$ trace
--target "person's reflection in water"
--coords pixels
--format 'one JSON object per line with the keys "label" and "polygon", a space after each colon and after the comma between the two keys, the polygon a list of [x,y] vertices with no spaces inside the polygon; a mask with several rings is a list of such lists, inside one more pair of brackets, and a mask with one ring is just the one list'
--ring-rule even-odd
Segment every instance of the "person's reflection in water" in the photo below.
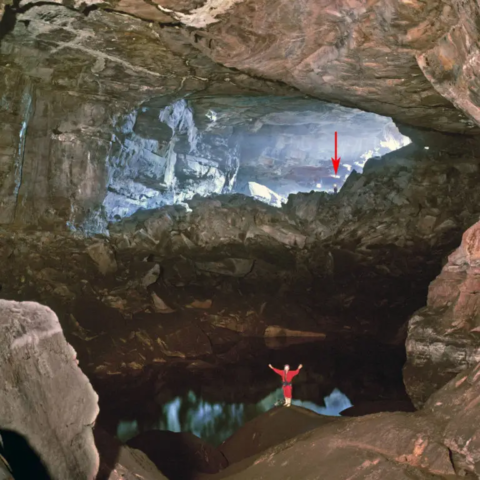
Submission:
{"label": "person's reflection in water", "polygon": [[300,364],[296,370],[291,371],[289,365],[285,365],[283,370],[276,369],[271,365],[268,366],[276,373],[282,377],[282,384],[283,392],[285,400],[285,406],[290,407],[292,400],[292,380],[300,371],[300,369],[304,366]]}

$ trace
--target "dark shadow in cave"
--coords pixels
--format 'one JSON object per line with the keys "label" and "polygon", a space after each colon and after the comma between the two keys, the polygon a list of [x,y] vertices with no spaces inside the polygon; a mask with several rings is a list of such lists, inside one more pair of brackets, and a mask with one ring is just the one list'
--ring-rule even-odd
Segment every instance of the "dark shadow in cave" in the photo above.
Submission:
{"label": "dark shadow in cave", "polygon": [[96,480],[108,480],[114,468],[120,453],[121,443],[115,438],[100,428],[95,427],[93,432],[94,434],[95,444],[99,453],[100,459],[100,465]]}
{"label": "dark shadow in cave", "polygon": [[16,0],[10,5],[6,5],[4,11],[3,17],[0,20],[0,41],[11,32],[12,32],[15,26],[17,20],[16,19],[17,10],[20,4],[20,0]]}
{"label": "dark shadow in cave", "polygon": [[23,436],[13,431],[7,430],[0,430],[0,436],[2,440],[0,447],[0,454],[6,459],[10,466],[15,480],[50,480],[50,476],[45,466],[39,456],[34,450]]}

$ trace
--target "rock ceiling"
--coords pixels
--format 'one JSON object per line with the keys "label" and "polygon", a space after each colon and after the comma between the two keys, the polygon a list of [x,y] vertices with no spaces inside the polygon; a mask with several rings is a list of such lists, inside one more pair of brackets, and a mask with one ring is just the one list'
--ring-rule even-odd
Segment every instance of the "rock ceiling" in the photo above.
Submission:
{"label": "rock ceiling", "polygon": [[[3,31],[14,28],[15,39],[23,39],[15,49],[28,57],[28,50],[37,47],[42,53],[23,66],[31,77],[51,77],[53,84],[95,90],[105,75],[117,78],[111,93],[104,89],[103,94],[138,96],[169,91],[169,86],[180,78],[184,92],[203,88],[214,73],[219,89],[210,87],[215,93],[230,91],[240,82],[242,88],[276,89],[239,74],[237,70],[262,78],[284,82],[312,96],[392,117],[397,122],[454,133],[479,133],[474,121],[480,119],[477,73],[478,6],[473,1],[365,0],[309,0],[302,2],[287,0],[216,0],[175,2],[168,0],[143,1],[137,0],[68,2],[68,10],[58,2],[21,1],[9,6],[10,0],[0,0],[0,12],[4,9]],[[210,63],[209,59],[236,70],[232,72]],[[187,42],[199,49],[205,58],[187,47]],[[63,78],[70,73],[76,78],[74,85]],[[2,54],[14,53],[4,45]],[[229,85],[219,85],[229,75]],[[110,12],[102,15],[97,9]],[[150,22],[138,22],[134,17]],[[85,12],[78,15],[73,9]]]}

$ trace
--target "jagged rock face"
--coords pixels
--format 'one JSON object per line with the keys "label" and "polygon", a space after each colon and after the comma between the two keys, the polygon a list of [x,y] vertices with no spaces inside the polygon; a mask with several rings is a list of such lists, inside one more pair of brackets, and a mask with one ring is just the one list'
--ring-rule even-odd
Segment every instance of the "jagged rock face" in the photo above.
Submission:
{"label": "jagged rock face", "polygon": [[480,223],[477,222],[464,233],[461,245],[449,258],[441,273],[429,287],[427,306],[417,312],[410,320],[406,346],[408,358],[404,371],[405,383],[411,397],[417,405],[422,405],[432,393],[440,388],[457,373],[478,363],[480,356],[480,304],[478,300],[480,264]]}
{"label": "jagged rock face", "polygon": [[[217,135],[224,135],[233,130],[239,138],[239,165],[235,191],[244,193],[243,187],[250,181],[265,185],[285,197],[292,192],[325,189],[336,183],[340,186],[353,167],[359,169],[366,159],[376,155],[382,155],[407,144],[409,140],[401,135],[390,119],[359,111],[300,97],[275,98],[271,97],[197,97],[191,99],[198,127]],[[342,160],[339,170],[339,178],[334,178],[331,159],[334,153],[334,132],[339,131],[339,147],[338,154]]]}
{"label": "jagged rock face", "polygon": [[95,478],[99,464],[98,454],[93,439],[92,426],[98,413],[97,396],[86,377],[77,365],[75,350],[66,342],[56,315],[48,308],[31,302],[21,303],[0,300],[0,377],[1,381],[0,428],[13,431],[23,436],[40,457],[52,479],[63,480],[67,478],[82,480]]}
{"label": "jagged rock face", "polygon": [[[150,80],[160,80],[166,92],[176,74],[185,83],[181,86],[187,91],[194,90],[209,77],[201,74],[217,69],[201,60],[202,72],[198,70],[199,64],[195,61],[188,62],[196,71],[189,71],[175,61],[169,71],[172,76],[157,68],[159,58],[165,58],[166,50],[147,55],[135,49],[139,34],[132,43],[124,42],[128,37],[119,38],[118,15],[110,13],[102,14],[94,9],[99,8],[130,14],[121,18],[121,22],[135,30],[139,23],[135,17],[159,23],[166,27],[158,37],[159,43],[163,43],[165,33],[174,30],[167,25],[175,24],[190,43],[216,62],[262,77],[282,81],[318,98],[393,117],[396,122],[448,132],[478,134],[478,106],[476,78],[477,49],[472,48],[478,38],[478,8],[473,1],[450,0],[446,2],[385,0],[372,3],[343,0],[333,5],[326,0],[320,4],[314,0],[306,2],[286,1],[279,6],[274,0],[231,0],[220,2],[184,2],[174,5],[168,0],[160,0],[147,4],[139,0],[123,0],[119,2],[73,2],[72,7],[79,9],[91,8],[88,17],[77,16],[76,29],[79,34],[73,43],[68,32],[52,40],[58,46],[70,42],[68,52],[75,52],[74,56],[93,57],[94,71],[101,72],[105,63],[112,73],[116,64],[145,79],[143,85],[152,90],[162,88]],[[9,6],[3,22],[7,31],[17,19],[16,31],[20,31],[18,22],[30,21],[39,11],[35,1],[21,3],[25,13]],[[108,45],[114,51],[99,56],[95,45],[84,43],[87,38],[110,42],[116,36],[116,46]],[[90,28],[100,16],[114,22],[113,31],[106,32]],[[45,20],[51,24],[52,17],[73,15],[60,6],[48,5],[43,9],[54,14]],[[37,78],[49,78],[52,65],[46,65],[31,75]],[[231,86],[220,83],[213,93],[232,91]],[[139,95],[146,91],[127,89],[124,96]],[[243,78],[243,86],[257,84],[255,80]],[[129,52],[127,59],[114,55],[121,50]],[[123,89],[117,82],[112,90],[114,95]],[[29,38],[33,32],[22,31],[21,36]],[[85,70],[81,83],[85,85],[88,75]],[[229,79],[242,77],[229,71]],[[34,34],[44,35],[46,31],[38,30]],[[178,43],[171,50],[179,52]],[[6,1],[1,0],[2,12]],[[48,48],[44,42],[43,53]]]}

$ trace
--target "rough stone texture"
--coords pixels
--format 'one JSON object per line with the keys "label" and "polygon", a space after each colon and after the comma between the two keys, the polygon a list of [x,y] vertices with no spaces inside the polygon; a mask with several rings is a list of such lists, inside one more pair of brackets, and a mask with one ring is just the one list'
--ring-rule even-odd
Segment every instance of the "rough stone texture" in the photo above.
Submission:
{"label": "rough stone texture", "polygon": [[139,478],[147,480],[167,480],[167,477],[162,474],[156,467],[152,461],[141,451],[124,445],[104,431],[96,427],[94,431],[95,438],[95,442],[100,454],[100,469],[96,480],[138,480]]}
{"label": "rough stone texture", "polygon": [[[273,479],[303,478],[308,479],[328,478],[334,480],[343,480],[347,478],[366,478],[378,480],[387,478],[404,479],[416,479],[477,478],[480,472],[478,466],[479,455],[478,428],[475,418],[479,413],[480,365],[476,365],[453,379],[430,398],[422,411],[413,414],[403,413],[384,413],[355,418],[329,418],[326,425],[316,426],[314,421],[300,418],[306,415],[315,417],[316,415],[295,407],[271,410],[249,423],[227,440],[222,448],[228,448],[228,455],[234,463],[221,473],[207,478],[218,479],[250,479],[254,478]],[[288,432],[289,427],[294,436],[285,441],[285,435],[271,436],[271,429]],[[299,434],[302,428],[299,423],[305,424],[307,433]],[[262,438],[265,434],[267,440],[262,444]]]}
{"label": "rough stone texture", "polygon": [[[152,196],[164,194],[174,166],[168,153],[172,138],[172,129],[158,120],[158,134],[167,140],[163,142],[137,136],[135,130],[138,104],[153,97],[163,97],[164,107],[189,93],[202,92],[207,96],[212,88],[217,94],[291,94],[291,89],[218,66],[191,46],[173,26],[165,28],[123,15],[94,10],[87,16],[61,5],[32,3],[2,28],[0,67],[0,119],[2,126],[0,133],[0,223],[33,224],[47,228],[58,227],[81,227],[90,231],[102,231],[105,208],[112,210],[109,220],[122,211],[115,211],[115,198],[123,198],[123,209],[129,210],[129,203],[146,208]],[[219,191],[214,180],[213,185],[205,185],[206,191]],[[166,194],[163,202],[158,199],[154,206],[171,202]],[[197,172],[197,178],[205,172]]]}
{"label": "rough stone texture", "polygon": [[478,400],[480,393],[480,364],[475,366],[459,374],[440,390],[432,395],[425,405],[423,412],[430,416],[434,421],[444,425],[442,433],[443,443],[450,449],[452,462],[456,472],[461,478],[473,474],[478,478],[480,471],[479,462],[480,456],[478,430],[475,418],[478,414]]}
{"label": "rough stone texture", "polygon": [[272,447],[311,430],[318,428],[335,420],[333,417],[327,417],[318,415],[309,410],[298,407],[294,407],[287,410],[282,407],[272,409],[252,420],[236,431],[234,435],[221,444],[218,448],[225,456],[230,464],[234,464],[251,456],[256,455]]}
{"label": "rough stone texture", "polygon": [[480,221],[464,232],[460,247],[451,254],[440,275],[430,284],[428,296],[427,306],[419,311],[410,319],[406,346],[408,359],[404,372],[405,381],[409,394],[417,405],[423,404],[433,392],[437,390],[457,373],[480,362],[480,302],[478,295],[480,288]]}
{"label": "rough stone texture", "polygon": [[98,413],[97,396],[86,377],[75,362],[76,353],[66,341],[56,315],[48,308],[31,302],[21,303],[0,300],[0,326],[1,332],[0,365],[1,379],[0,428],[13,431],[23,436],[42,459],[52,479],[61,480],[68,478],[74,480],[94,479],[99,466],[98,454],[93,439],[92,426]]}
{"label": "rough stone texture", "polygon": [[150,431],[138,435],[127,442],[129,446],[143,451],[170,480],[185,480],[193,477],[197,473],[205,473],[214,474],[227,467],[228,462],[222,453],[190,432],[177,433],[166,431]]}
{"label": "rough stone texture", "polygon": [[[450,99],[465,113],[478,120],[478,103],[475,99],[477,54],[474,45],[478,38],[477,24],[478,8],[473,1],[417,1],[385,0],[373,2],[342,0],[337,2],[310,0],[303,2],[287,0],[244,0],[232,3],[228,10],[205,28],[194,30],[184,29],[194,45],[217,62],[263,77],[283,81],[313,96],[393,117],[397,122],[449,132],[478,134],[478,127],[450,104]],[[191,17],[176,16],[187,25],[198,26]],[[430,68],[422,56],[433,59]]]}
{"label": "rough stone texture", "polygon": [[[355,477],[379,480],[387,478],[402,479],[426,479],[458,478],[450,461],[448,448],[439,441],[439,429],[430,423],[428,418],[399,413],[372,415],[356,419],[331,419],[325,426],[306,427],[307,433],[299,434],[286,441],[280,436],[277,443],[273,438],[273,446],[263,451],[256,451],[253,455],[230,466],[222,473],[212,476],[212,480],[222,478],[237,479],[270,478],[283,479],[294,478],[311,479],[326,478],[337,480]],[[297,431],[291,410],[280,409],[274,423],[266,418],[257,419],[258,429],[253,432],[259,437],[280,422],[290,425],[293,432]],[[290,408],[297,411],[298,416],[303,415],[296,406]],[[229,441],[235,442],[236,433]]]}
{"label": "rough stone texture", "polygon": [[417,54],[418,63],[425,76],[442,96],[452,102],[457,108],[465,113],[478,124],[480,120],[480,104],[478,75],[480,66],[480,52],[478,47],[480,11],[478,3],[470,1],[452,0],[450,7],[454,13],[450,28],[427,50]]}

